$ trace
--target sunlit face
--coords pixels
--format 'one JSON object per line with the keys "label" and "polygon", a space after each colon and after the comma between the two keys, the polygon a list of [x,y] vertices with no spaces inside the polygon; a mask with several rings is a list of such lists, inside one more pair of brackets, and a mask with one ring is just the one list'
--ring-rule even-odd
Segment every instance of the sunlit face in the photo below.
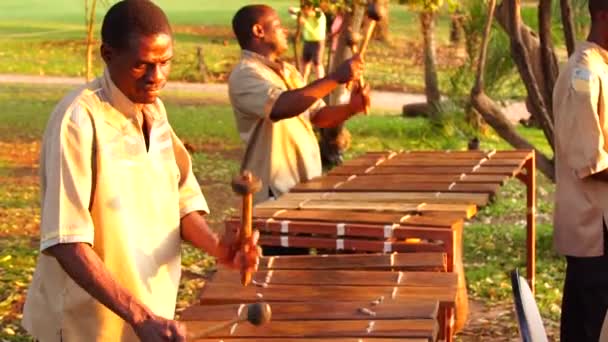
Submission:
{"label": "sunlit face", "polygon": [[287,34],[285,29],[282,25],[277,13],[273,11],[270,15],[266,16],[265,20],[262,24],[264,31],[264,42],[270,45],[275,52],[279,55],[283,53],[288,50]]}
{"label": "sunlit face", "polygon": [[102,44],[102,55],[107,66],[113,82],[132,102],[142,104],[153,103],[166,83],[170,70],[170,62],[173,56],[173,43],[171,35],[164,33],[147,36],[139,34],[132,34],[127,48],[118,49]]}

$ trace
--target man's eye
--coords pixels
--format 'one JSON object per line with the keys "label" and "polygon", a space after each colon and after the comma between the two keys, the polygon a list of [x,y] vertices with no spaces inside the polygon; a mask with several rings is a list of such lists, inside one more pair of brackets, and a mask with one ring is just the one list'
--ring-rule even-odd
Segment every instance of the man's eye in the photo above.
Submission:
{"label": "man's eye", "polygon": [[138,64],[133,67],[134,70],[145,70],[146,66],[146,64],[145,64],[141,63],[143,64]]}

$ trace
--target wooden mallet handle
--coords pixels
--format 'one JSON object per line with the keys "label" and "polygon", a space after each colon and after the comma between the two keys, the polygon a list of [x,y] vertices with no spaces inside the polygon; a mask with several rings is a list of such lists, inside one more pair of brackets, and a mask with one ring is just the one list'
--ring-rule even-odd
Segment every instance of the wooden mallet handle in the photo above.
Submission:
{"label": "wooden mallet handle", "polygon": [[[239,230],[239,246],[241,250],[248,240],[252,235],[252,225],[253,203],[253,194],[261,189],[261,182],[249,171],[245,170],[240,175],[233,179],[232,185],[233,191],[242,196],[242,209],[241,226]],[[244,264],[241,273],[241,282],[244,287],[251,282],[251,274],[246,269]]]}

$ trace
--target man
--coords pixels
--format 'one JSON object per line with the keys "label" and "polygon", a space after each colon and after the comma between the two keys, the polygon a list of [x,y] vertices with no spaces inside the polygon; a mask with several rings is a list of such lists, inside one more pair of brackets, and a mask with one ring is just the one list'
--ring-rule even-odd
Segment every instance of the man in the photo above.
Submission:
{"label": "man", "polygon": [[606,225],[608,214],[608,124],[606,108],[608,81],[608,2],[601,0],[589,0],[589,8],[591,19],[591,26],[587,41],[580,43],[559,76],[554,89],[553,104],[555,121],[556,183],[554,226],[554,243],[558,252],[566,256],[567,266],[563,295],[561,325],[561,341],[598,341],[600,331],[608,306],[608,263]]}
{"label": "man", "polygon": [[246,242],[246,247],[237,253],[231,245],[219,240],[209,229],[203,217],[208,207],[192,172],[189,155],[169,125],[163,104],[157,97],[166,82],[173,54],[171,29],[163,11],[149,0],[128,0],[115,3],[103,20],[101,54],[107,66],[102,77],[65,97],[52,113],[44,137],[41,159],[41,251],[24,308],[23,326],[39,341],[162,341],[185,341],[185,329],[173,320],[180,275],[180,244],[183,239],[230,265],[254,268],[257,261],[256,237]]}
{"label": "man", "polygon": [[325,106],[322,99],[339,85],[359,78],[364,67],[358,55],[339,66],[336,72],[307,85],[294,67],[281,61],[280,57],[287,49],[286,33],[275,11],[266,5],[251,5],[241,8],[235,15],[232,22],[234,32],[242,49],[242,58],[229,77],[229,96],[235,115],[238,130],[247,147],[241,168],[250,170],[261,179],[263,186],[254,199],[255,203],[283,194],[298,183],[321,175],[322,170],[318,143],[312,125],[323,128],[336,126],[364,109],[369,100],[369,88],[353,89],[349,104]]}

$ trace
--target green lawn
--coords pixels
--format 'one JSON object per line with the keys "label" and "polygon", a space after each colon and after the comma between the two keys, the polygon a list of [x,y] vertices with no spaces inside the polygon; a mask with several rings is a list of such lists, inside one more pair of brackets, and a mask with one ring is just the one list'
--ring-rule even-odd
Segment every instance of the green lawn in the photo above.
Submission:
{"label": "green lawn", "polygon": [[[0,211],[8,214],[0,214],[0,327],[0,341],[21,341],[28,340],[18,328],[19,308],[32,273],[37,251],[38,195],[36,172],[32,171],[25,175],[16,158],[37,153],[37,147],[49,114],[55,104],[68,89],[64,87],[16,86],[0,85],[0,106],[4,109],[0,121]],[[167,93],[165,99],[172,124],[178,135],[197,149],[193,155],[194,169],[211,206],[210,222],[215,229],[221,229],[221,222],[225,215],[234,214],[238,200],[233,196],[228,184],[232,176],[237,172],[241,150],[230,107],[209,95],[191,94],[188,100],[182,95]],[[513,267],[525,267],[525,191],[518,181],[512,180],[502,189],[493,204],[483,209],[465,228],[465,267],[470,295],[492,306],[511,302],[508,273]],[[369,150],[406,149],[464,149],[467,139],[456,129],[439,129],[423,119],[406,119],[394,116],[371,116],[356,116],[347,125],[353,136],[353,146],[346,156],[349,158]],[[551,246],[551,222],[553,185],[540,175],[538,180],[539,202],[537,256],[537,298],[548,327],[555,327],[560,313],[561,285],[564,272],[564,261],[555,254]],[[182,308],[193,301],[202,281],[191,276],[203,273],[213,266],[213,261],[191,248],[185,248],[183,262],[186,273],[181,287],[178,306]],[[493,134],[482,139],[482,148],[509,149],[507,145]],[[541,133],[534,129],[522,129],[521,133],[532,139],[540,137]],[[15,147],[10,149],[3,148],[3,144]]]}
{"label": "green lawn", "polygon": [[[84,76],[84,63],[85,49],[84,36],[84,7],[82,3],[72,0],[59,0],[52,7],[44,6],[40,0],[9,0],[0,3],[0,61],[0,73],[18,73],[40,75]],[[171,76],[173,80],[201,81],[202,77],[198,72],[197,48],[202,47],[207,65],[215,82],[225,81],[226,75],[239,58],[239,50],[230,27],[231,19],[236,10],[249,2],[240,0],[230,0],[221,2],[184,0],[176,1],[157,1],[166,11],[175,31],[176,42],[175,55]],[[370,45],[367,61],[367,79],[375,88],[400,89],[421,92],[424,86],[419,27],[417,15],[405,6],[393,4],[391,8],[391,44],[374,43]],[[453,51],[447,48],[449,17],[443,14],[439,20],[437,34],[440,61],[439,76],[441,84],[447,86],[451,71],[454,67]],[[264,1],[276,9],[290,32],[294,33],[295,21],[288,16],[287,7],[297,3],[292,0]],[[102,2],[97,9],[97,33],[103,15],[112,1]],[[94,67],[97,74],[102,71],[102,63],[96,52]],[[286,58],[292,60],[291,47]],[[445,66],[443,61],[450,61]]]}

